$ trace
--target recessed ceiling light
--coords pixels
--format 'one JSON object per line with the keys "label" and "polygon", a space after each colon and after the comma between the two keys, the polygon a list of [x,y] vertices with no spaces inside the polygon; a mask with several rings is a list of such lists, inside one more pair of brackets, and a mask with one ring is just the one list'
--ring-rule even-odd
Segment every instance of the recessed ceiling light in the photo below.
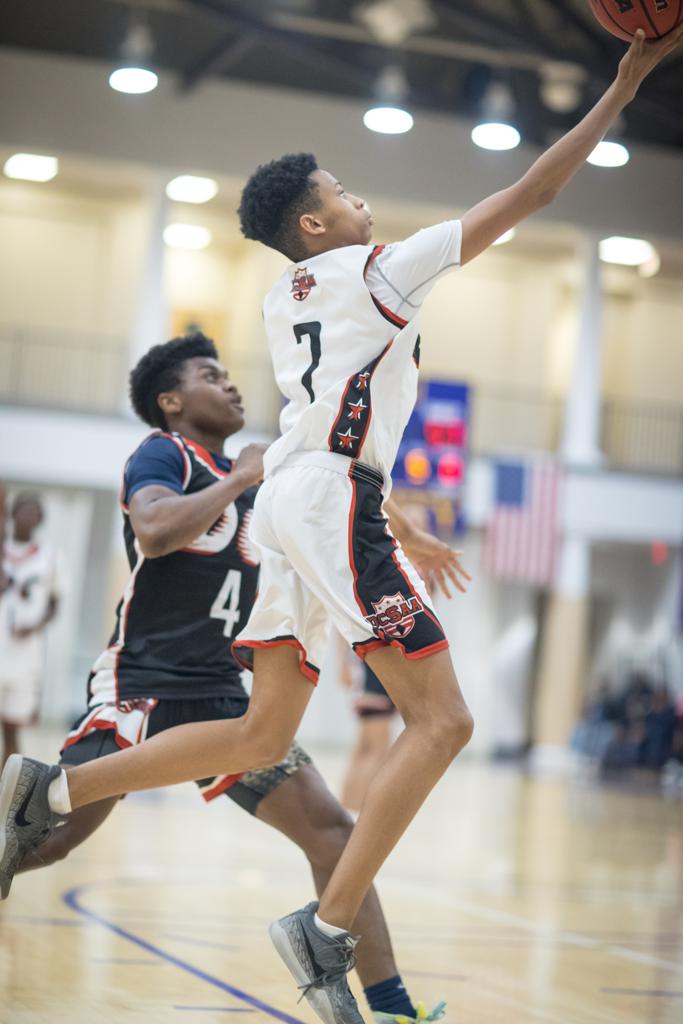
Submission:
{"label": "recessed ceiling light", "polygon": [[479,147],[496,151],[503,151],[515,148],[519,145],[521,138],[517,129],[511,125],[499,122],[490,122],[477,125],[471,132],[472,141]]}
{"label": "recessed ceiling light", "polygon": [[612,236],[600,241],[599,246],[600,259],[604,262],[628,266],[639,266],[653,260],[657,255],[655,248],[648,241],[641,239],[617,236]]}
{"label": "recessed ceiling light", "polygon": [[407,111],[398,107],[387,106],[368,109],[364,115],[363,120],[366,127],[371,131],[384,134],[401,134],[410,131],[414,122],[412,115]]}
{"label": "recessed ceiling light", "polygon": [[638,265],[638,275],[644,278],[650,278],[656,276],[661,267],[661,259],[658,252],[654,249],[653,257]]}
{"label": "recessed ceiling light", "polygon": [[58,159],[52,156],[24,153],[17,153],[8,158],[4,165],[4,173],[9,178],[39,182],[45,182],[51,180],[57,175],[59,167]]}
{"label": "recessed ceiling light", "polygon": [[163,236],[165,244],[173,248],[196,250],[206,248],[212,242],[212,235],[210,230],[204,226],[187,224],[170,224],[164,229]]}
{"label": "recessed ceiling light", "polygon": [[158,83],[158,77],[154,71],[140,67],[121,67],[112,72],[109,78],[109,85],[116,91],[131,94],[142,94],[147,93],[155,89]]}
{"label": "recessed ceiling light", "polygon": [[214,179],[190,175],[182,175],[174,178],[166,185],[166,195],[172,200],[182,202],[201,204],[210,201],[218,193],[218,184]]}
{"label": "recessed ceiling light", "polygon": [[495,246],[504,244],[508,242],[514,237],[516,232],[515,228],[511,228],[496,239],[491,245]]}
{"label": "recessed ceiling light", "polygon": [[587,158],[587,162],[595,166],[611,168],[623,166],[629,161],[630,157],[628,149],[620,143],[602,140]]}

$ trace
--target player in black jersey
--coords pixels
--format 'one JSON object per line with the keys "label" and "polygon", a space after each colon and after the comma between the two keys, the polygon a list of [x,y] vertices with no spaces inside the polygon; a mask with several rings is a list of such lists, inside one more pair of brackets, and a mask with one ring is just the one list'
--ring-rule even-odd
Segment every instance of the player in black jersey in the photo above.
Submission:
{"label": "player in black jersey", "polygon": [[[214,344],[198,332],[152,348],[131,373],[131,399],[138,415],[156,429],[131,456],[125,468],[121,500],[124,516],[124,531],[131,576],[118,608],[111,643],[95,663],[88,682],[89,708],[68,733],[60,763],[78,765],[138,743],[176,724],[240,717],[248,706],[248,697],[240,680],[240,669],[230,654],[231,641],[248,617],[256,594],[258,567],[247,533],[257,484],[262,474],[262,445],[248,445],[234,462],[222,455],[225,440],[245,425],[240,395],[218,361]],[[308,857],[318,890],[324,888],[351,830],[352,821],[328,789],[307,754],[294,741],[285,759],[275,767],[198,782],[206,801],[225,794],[244,809],[290,837]],[[380,903],[374,891],[366,899],[356,925],[365,937],[357,968],[376,1021],[393,1021],[399,1015],[422,1020],[438,1020],[442,1007],[428,1014],[420,1003],[415,1009],[399,977]],[[47,865],[63,858],[101,826],[118,801],[115,797],[79,809],[21,862],[20,872]],[[448,552],[425,534],[421,554],[447,564]]]}

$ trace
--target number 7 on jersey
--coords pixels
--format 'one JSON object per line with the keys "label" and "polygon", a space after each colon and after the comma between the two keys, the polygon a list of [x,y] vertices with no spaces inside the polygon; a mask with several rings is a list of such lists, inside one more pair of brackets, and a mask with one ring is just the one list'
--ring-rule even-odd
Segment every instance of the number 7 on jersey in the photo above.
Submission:
{"label": "number 7 on jersey", "polygon": [[312,377],[319,364],[321,356],[321,322],[315,321],[294,325],[294,329],[297,345],[302,343],[304,337],[308,336],[310,342],[311,356],[311,362],[301,378],[301,383],[307,392],[312,404],[315,399],[312,383]]}

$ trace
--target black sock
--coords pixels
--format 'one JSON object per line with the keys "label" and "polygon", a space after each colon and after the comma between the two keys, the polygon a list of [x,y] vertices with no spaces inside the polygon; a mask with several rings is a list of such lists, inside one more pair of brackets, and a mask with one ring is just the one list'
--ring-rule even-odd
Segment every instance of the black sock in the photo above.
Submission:
{"label": "black sock", "polygon": [[412,1018],[416,1017],[416,1012],[400,976],[396,975],[384,981],[368,987],[364,989],[367,1001],[372,1011],[404,1015]]}

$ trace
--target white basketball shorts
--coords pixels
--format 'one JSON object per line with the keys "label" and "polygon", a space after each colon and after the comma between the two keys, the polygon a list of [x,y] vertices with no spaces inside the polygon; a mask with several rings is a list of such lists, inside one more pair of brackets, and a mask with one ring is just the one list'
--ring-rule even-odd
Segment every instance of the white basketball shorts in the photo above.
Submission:
{"label": "white basketball shorts", "polygon": [[260,550],[261,568],[258,596],[250,618],[233,645],[233,654],[242,666],[252,668],[253,650],[287,643],[299,651],[301,672],[315,683],[327,646],[331,623],[361,658],[378,647],[392,645],[401,649],[407,658],[418,659],[448,648],[448,642],[431,605],[424,583],[391,533],[382,505],[383,476],[379,471],[337,453],[297,452],[290,456],[263,484],[256,499],[250,537]]}

